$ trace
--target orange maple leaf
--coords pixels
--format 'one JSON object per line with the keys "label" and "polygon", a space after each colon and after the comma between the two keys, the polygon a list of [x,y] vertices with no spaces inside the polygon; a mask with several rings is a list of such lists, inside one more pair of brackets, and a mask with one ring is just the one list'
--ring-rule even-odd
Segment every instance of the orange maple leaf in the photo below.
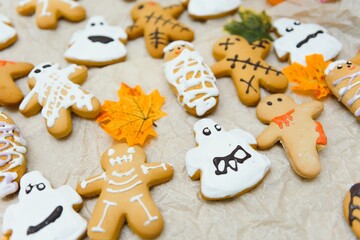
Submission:
{"label": "orange maple leaf", "polygon": [[105,101],[102,112],[98,118],[97,121],[104,130],[116,140],[126,139],[129,146],[137,144],[143,145],[148,136],[158,136],[152,126],[156,126],[154,122],[167,114],[161,110],[162,105],[164,104],[165,98],[161,96],[157,89],[147,96],[139,86],[132,88],[123,83],[118,93],[120,100],[119,102]]}
{"label": "orange maple leaf", "polygon": [[331,93],[325,81],[325,75],[324,71],[331,62],[332,61],[325,62],[323,56],[319,54],[314,54],[306,57],[307,66],[304,66],[296,62],[289,66],[283,69],[283,72],[286,76],[290,82],[299,84],[291,87],[292,90],[300,92],[307,94],[312,94],[318,99],[325,97]]}

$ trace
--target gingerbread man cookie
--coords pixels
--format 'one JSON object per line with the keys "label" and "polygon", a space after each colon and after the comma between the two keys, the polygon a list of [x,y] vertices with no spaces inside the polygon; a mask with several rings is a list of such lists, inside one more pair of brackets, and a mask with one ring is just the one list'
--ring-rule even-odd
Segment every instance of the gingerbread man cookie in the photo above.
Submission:
{"label": "gingerbread man cookie", "polygon": [[40,239],[53,240],[72,240],[81,239],[85,234],[87,222],[76,211],[80,210],[82,206],[82,199],[76,191],[69,186],[65,185],[53,190],[50,182],[39,172],[35,171],[25,174],[22,178],[20,184],[19,201],[6,209],[2,229],[4,235],[12,240],[36,240]]}
{"label": "gingerbread man cookie", "polygon": [[13,27],[11,22],[10,19],[5,16],[1,14],[0,15],[0,50],[4,49],[10,46],[17,41],[17,34],[15,28]]}
{"label": "gingerbread man cookie", "polygon": [[184,9],[181,5],[175,5],[164,8],[155,2],[140,2],[132,9],[131,14],[135,24],[127,28],[126,32],[127,32],[129,39],[135,39],[144,35],[146,47],[150,55],[155,58],[162,58],[164,54],[163,49],[168,45],[169,41],[181,40],[190,41],[194,40],[194,35],[193,31],[175,19],[180,16]]}
{"label": "gingerbread man cookie", "polygon": [[71,65],[61,70],[59,64],[43,63],[34,68],[29,75],[28,84],[32,90],[24,99],[20,105],[19,109],[22,114],[28,117],[37,114],[42,109],[41,113],[45,120],[47,128],[50,134],[57,138],[61,138],[66,136],[71,132],[72,128],[71,111],[81,117],[91,119],[96,118],[100,113],[101,109],[101,105],[98,99],[91,94],[81,89],[79,85],[85,81],[87,77],[87,69],[83,66]]}
{"label": "gingerbread man cookie", "polygon": [[97,66],[99,67],[108,65],[123,61],[126,59],[127,51],[124,45],[127,40],[127,35],[122,28],[115,26],[109,26],[103,17],[95,16],[89,20],[85,30],[78,31],[73,36],[70,42],[68,50],[65,53],[65,59],[70,62],[90,66]]}
{"label": "gingerbread man cookie", "polygon": [[175,41],[170,44],[164,49],[165,55],[164,60],[165,58],[164,72],[167,80],[170,84],[175,95],[177,95],[178,101],[190,114],[199,117],[207,115],[211,113],[215,110],[218,103],[219,95],[219,91],[216,85],[216,79],[211,70],[205,62],[202,56],[198,52],[194,50],[194,47],[191,43],[183,41]]}
{"label": "gingerbread man cookie", "polygon": [[283,92],[287,89],[288,81],[282,72],[274,68],[265,62],[264,59],[268,54],[271,48],[271,42],[267,40],[262,40],[249,44],[247,40],[239,36],[231,35],[222,38],[216,42],[213,48],[213,55],[218,62],[214,64],[211,68],[217,78],[228,76],[231,76],[236,87],[238,95],[242,103],[248,106],[256,106],[260,99],[260,86],[271,92]]}
{"label": "gingerbread man cookie", "polygon": [[35,12],[36,16],[36,21],[39,28],[44,29],[55,29],[60,18],[66,19],[72,22],[78,22],[84,20],[86,17],[86,12],[84,8],[78,3],[74,0],[20,0],[17,8],[17,12],[22,15],[27,16],[33,15]]}
{"label": "gingerbread man cookie", "polygon": [[353,185],[347,193],[344,200],[343,205],[343,209],[345,218],[348,224],[351,226],[352,230],[359,239],[360,237],[360,217],[359,213],[360,207],[360,183],[356,183],[358,184]]}
{"label": "gingerbread man cookie", "polygon": [[293,19],[281,18],[274,21],[273,25],[278,33],[281,37],[274,41],[274,46],[276,54],[281,61],[286,61],[288,58],[291,63],[297,62],[302,65],[306,66],[306,56],[315,54],[319,54],[323,55],[325,61],[328,61],[336,57],[342,49],[342,44],[337,39],[330,35],[326,29],[319,25],[315,24],[305,24]]}
{"label": "gingerbread man cookie", "polygon": [[18,185],[22,176],[26,170],[26,159],[25,154],[27,150],[25,141],[22,137],[19,128],[15,125],[13,121],[9,116],[2,112],[0,112],[0,198],[15,193],[18,189]]}
{"label": "gingerbread man cookie", "polygon": [[194,127],[195,139],[197,146],[186,153],[186,166],[188,174],[192,180],[197,180],[201,178],[201,189],[200,191],[201,197],[207,200],[217,200],[234,197],[248,191],[258,185],[265,176],[270,167],[270,162],[267,157],[255,151],[250,145],[256,145],[256,139],[249,133],[243,130],[238,129],[227,131],[220,125],[211,119],[205,118],[195,123]]}
{"label": "gingerbread man cookie", "polygon": [[6,61],[0,60],[0,105],[10,106],[19,104],[23,100],[23,95],[21,91],[14,82],[15,79],[18,79],[26,76],[30,73],[34,66],[29,63],[16,62]]}
{"label": "gingerbread man cookie", "polygon": [[159,210],[151,198],[149,188],[156,185],[169,181],[173,175],[173,168],[169,164],[156,162],[150,163],[146,163],[146,155],[142,148],[136,146],[130,147],[126,144],[116,144],[111,147],[102,155],[101,164],[104,171],[103,173],[85,180],[78,184],[77,191],[81,195],[85,197],[91,197],[100,195],[92,215],[90,219],[87,232],[90,239],[100,239],[113,240],[118,239],[121,228],[126,220],[130,228],[142,238],[153,238],[157,236],[161,233],[163,226],[163,219]]}
{"label": "gingerbread man cookie", "polygon": [[313,119],[320,115],[324,108],[322,102],[314,101],[301,104],[297,104],[292,98],[284,94],[275,94],[269,96],[261,101],[257,107],[256,113],[259,120],[270,125],[257,137],[258,149],[267,149],[280,140],[289,158],[291,164],[295,172],[299,175],[305,178],[314,178],[319,174],[321,169],[318,151],[322,149],[327,143],[327,138],[320,122],[315,122]]}

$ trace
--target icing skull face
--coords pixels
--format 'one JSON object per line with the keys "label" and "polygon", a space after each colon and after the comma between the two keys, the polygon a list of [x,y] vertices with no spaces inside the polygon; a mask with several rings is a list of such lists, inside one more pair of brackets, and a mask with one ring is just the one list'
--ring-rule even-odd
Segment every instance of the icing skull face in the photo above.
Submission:
{"label": "icing skull face", "polygon": [[145,162],[146,158],[145,153],[141,147],[135,146],[129,147],[125,144],[117,148],[111,148],[107,149],[102,156],[101,162],[102,166],[105,170],[109,168],[114,169],[122,169],[122,170],[133,167],[134,164],[139,165]]}
{"label": "icing skull face", "polygon": [[267,123],[271,122],[271,120],[292,110],[296,105],[295,101],[291,98],[288,96],[284,94],[274,94],[267,97],[260,102],[258,106],[256,111],[258,118]]}
{"label": "icing skull face", "polygon": [[136,5],[132,10],[131,12],[131,16],[132,16],[134,20],[136,20],[140,17],[143,12],[151,11],[155,11],[162,10],[162,9],[158,3],[149,1],[151,2],[141,2]]}
{"label": "icing skull face", "polygon": [[165,61],[169,61],[176,58],[181,55],[181,54],[185,49],[192,52],[194,51],[194,49],[193,45],[188,42],[182,41],[177,41],[168,45],[164,50],[165,55],[164,58]]}

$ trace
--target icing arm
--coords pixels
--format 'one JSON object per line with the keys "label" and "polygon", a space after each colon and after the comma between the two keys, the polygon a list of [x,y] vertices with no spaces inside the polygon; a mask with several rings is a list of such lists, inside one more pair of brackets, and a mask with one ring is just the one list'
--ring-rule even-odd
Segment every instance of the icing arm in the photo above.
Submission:
{"label": "icing arm", "polygon": [[257,142],[254,136],[248,132],[245,131],[241,129],[235,129],[230,131],[229,132],[229,133],[239,138],[244,140],[250,145],[256,146],[257,144]]}
{"label": "icing arm", "polygon": [[212,65],[211,68],[212,71],[217,78],[225,77],[230,75],[230,70],[228,68],[224,68],[224,64],[226,64],[226,60],[224,59]]}
{"label": "icing arm", "polygon": [[[13,208],[16,205],[11,205],[11,206],[7,208],[4,215],[2,228],[2,232],[6,237],[10,237],[13,227],[14,220],[17,218],[14,219]],[[16,221],[15,222],[16,224]]]}
{"label": "icing arm", "polygon": [[134,25],[127,27],[126,32],[128,36],[129,40],[138,38],[142,36],[144,32],[144,25],[141,21],[141,19],[134,24]]}
{"label": "icing arm", "polygon": [[38,101],[38,95],[33,89],[24,99],[20,105],[19,107],[19,111],[24,115],[28,117],[36,114],[41,110],[41,106]]}
{"label": "icing arm", "polygon": [[274,48],[277,55],[280,59],[284,59],[289,52],[283,48],[284,44],[283,39],[281,38],[279,39],[277,39],[274,43]]}
{"label": "icing arm", "polygon": [[188,174],[192,180],[196,180],[200,178],[200,163],[201,159],[200,151],[196,148],[192,148],[194,149],[189,150],[186,155],[186,166]]}
{"label": "icing arm", "polygon": [[22,15],[33,15],[31,14],[35,13],[37,2],[37,0],[20,0],[20,1],[17,7],[17,11]]}
{"label": "icing arm", "polygon": [[312,118],[315,118],[320,115],[324,108],[324,106],[321,102],[317,101],[314,101],[310,102],[304,103],[300,105],[304,111],[312,116]]}
{"label": "icing arm", "polygon": [[115,33],[116,31],[116,34],[119,40],[123,42],[125,44],[127,40],[127,33],[122,29],[124,28],[119,27],[115,27],[114,30]]}
{"label": "icing arm", "polygon": [[[79,84],[82,84],[87,79],[88,75],[88,71],[86,67],[85,66],[81,66],[71,65],[65,69],[64,69],[66,74],[67,73],[66,70],[69,69],[68,75],[69,73],[69,78],[73,83],[81,85]],[[76,66],[75,69],[76,70],[74,70],[70,68],[74,66]]]}
{"label": "icing arm", "polygon": [[172,179],[173,174],[174,170],[172,166],[170,164],[164,163],[155,162],[151,163],[147,163],[140,165],[142,172],[147,179],[148,187],[160,184],[168,181]]}
{"label": "icing arm", "polygon": [[258,148],[261,149],[265,149],[270,147],[276,143],[279,139],[280,135],[279,135],[277,126],[275,123],[271,123],[256,139]]}
{"label": "icing arm", "polygon": [[64,196],[65,198],[64,200],[72,205],[76,211],[80,209],[83,201],[80,195],[71,187],[67,185],[64,185],[57,189],[57,192],[58,190],[60,196]]}
{"label": "icing arm", "polygon": [[360,50],[359,50],[356,55],[355,57],[354,55],[354,57],[349,60],[351,60],[353,64],[360,65]]}
{"label": "icing arm", "polygon": [[102,189],[103,184],[105,185],[108,179],[106,173],[102,173],[104,174],[97,175],[95,176],[82,181],[77,185],[76,192],[80,194],[81,196],[90,197],[94,196],[99,195]]}
{"label": "icing arm", "polygon": [[172,17],[176,18],[180,17],[180,16],[184,10],[184,7],[181,5],[175,4],[177,5],[172,5],[165,8],[164,7],[165,12],[172,16]]}

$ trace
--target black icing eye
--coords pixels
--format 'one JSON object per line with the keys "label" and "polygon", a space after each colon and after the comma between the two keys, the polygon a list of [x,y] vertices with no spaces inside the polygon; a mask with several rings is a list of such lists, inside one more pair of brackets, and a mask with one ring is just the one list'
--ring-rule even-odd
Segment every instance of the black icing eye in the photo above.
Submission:
{"label": "black icing eye", "polygon": [[337,65],[337,69],[342,69],[342,65]]}
{"label": "black icing eye", "polygon": [[282,102],[282,98],[278,98],[277,100],[278,102]]}
{"label": "black icing eye", "polygon": [[268,106],[271,106],[272,104],[271,100],[270,102],[269,100],[267,103]]}
{"label": "black icing eye", "polygon": [[138,8],[140,10],[144,8],[144,5],[139,5]]}
{"label": "black icing eye", "polygon": [[209,128],[207,127],[203,129],[203,134],[207,136],[211,135],[211,132]]}
{"label": "black icing eye", "polygon": [[218,124],[217,124],[214,126],[217,131],[221,131],[222,127]]}
{"label": "black icing eye", "polygon": [[104,23],[102,22],[100,22],[100,25],[104,25]]}
{"label": "black icing eye", "polygon": [[27,194],[29,194],[32,190],[34,186],[30,184],[26,187],[25,192]]}
{"label": "black icing eye", "polygon": [[296,22],[295,20],[294,25],[301,25],[301,22],[297,21]]}
{"label": "black icing eye", "polygon": [[235,38],[236,41],[241,41],[241,39],[239,38]]}
{"label": "black icing eye", "polygon": [[52,66],[49,64],[47,64],[42,67],[44,68],[48,68]]}
{"label": "black icing eye", "polygon": [[286,32],[290,32],[294,30],[293,29],[292,27],[287,27],[286,30]]}
{"label": "black icing eye", "polygon": [[347,65],[352,65],[352,62],[351,61],[347,61]]}
{"label": "black icing eye", "polygon": [[95,23],[91,23],[91,25],[93,28],[96,24]]}
{"label": "black icing eye", "polygon": [[37,69],[33,72],[38,73],[42,72],[41,71],[40,69]]}
{"label": "black icing eye", "polygon": [[44,183],[40,183],[36,185],[37,189],[40,191],[44,190],[46,187]]}

